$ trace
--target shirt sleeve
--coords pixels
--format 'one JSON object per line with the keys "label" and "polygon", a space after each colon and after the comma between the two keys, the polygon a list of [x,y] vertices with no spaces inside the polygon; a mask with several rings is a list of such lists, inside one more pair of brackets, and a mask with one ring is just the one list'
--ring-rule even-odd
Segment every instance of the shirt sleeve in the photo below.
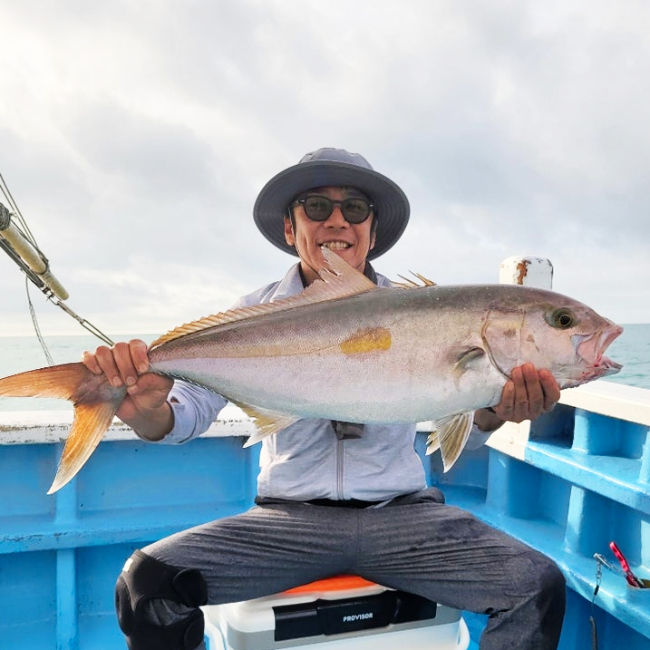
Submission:
{"label": "shirt sleeve", "polygon": [[205,432],[216,419],[219,413],[228,402],[225,398],[207,389],[184,381],[176,380],[169,394],[168,400],[174,415],[174,425],[172,429],[159,443],[170,444],[178,444],[186,442]]}

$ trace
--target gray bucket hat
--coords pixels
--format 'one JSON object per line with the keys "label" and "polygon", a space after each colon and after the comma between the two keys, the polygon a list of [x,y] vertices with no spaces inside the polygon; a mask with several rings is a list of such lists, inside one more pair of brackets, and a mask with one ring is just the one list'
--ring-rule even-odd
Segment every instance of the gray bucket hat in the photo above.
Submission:
{"label": "gray bucket hat", "polygon": [[322,148],[305,155],[298,164],[288,168],[273,177],[260,192],[254,206],[254,220],[261,233],[275,246],[290,254],[297,255],[295,248],[286,243],[284,233],[284,221],[290,202],[300,194],[310,189],[327,186],[340,186],[357,188],[369,196],[373,202],[377,225],[375,246],[368,254],[368,260],[375,259],[391,248],[401,236],[408,222],[410,211],[408,199],[399,186],[385,176],[375,171],[363,156],[334,148]]}

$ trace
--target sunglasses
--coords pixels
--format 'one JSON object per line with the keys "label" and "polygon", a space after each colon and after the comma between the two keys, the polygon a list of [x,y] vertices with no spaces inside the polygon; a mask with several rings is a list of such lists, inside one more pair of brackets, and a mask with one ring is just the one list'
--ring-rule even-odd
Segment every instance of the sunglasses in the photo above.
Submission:
{"label": "sunglasses", "polygon": [[341,201],[335,201],[325,196],[317,195],[312,195],[307,197],[298,199],[291,206],[302,205],[304,211],[308,218],[314,221],[321,222],[327,220],[333,212],[335,205],[338,205],[344,218],[348,223],[355,224],[359,224],[365,221],[374,208],[373,204],[362,198],[348,198]]}

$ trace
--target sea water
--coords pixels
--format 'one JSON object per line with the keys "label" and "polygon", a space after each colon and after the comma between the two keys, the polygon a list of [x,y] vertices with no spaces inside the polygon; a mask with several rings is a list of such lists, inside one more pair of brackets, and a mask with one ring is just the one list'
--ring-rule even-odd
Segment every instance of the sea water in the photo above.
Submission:
{"label": "sea water", "polygon": [[[48,366],[50,361],[36,335],[31,336],[0,336],[0,377]],[[90,333],[71,336],[56,335],[43,337],[45,345],[54,365],[80,361],[84,350],[93,351],[100,345],[106,345]],[[25,411],[70,410],[70,403],[65,400],[42,398],[0,398],[0,411]],[[119,336],[110,336],[116,342],[140,338],[149,343],[156,339],[158,334],[144,334],[130,335],[126,334]]]}
{"label": "sea water", "polygon": [[[608,348],[607,357],[624,365],[621,372],[604,380],[650,389],[650,324],[634,324],[625,326],[625,332]],[[0,337],[0,377],[47,366],[48,361],[44,351],[36,336],[20,336],[18,337]],[[55,364],[79,361],[84,350],[94,350],[103,343],[89,333],[75,336],[50,336],[43,339]],[[0,398],[0,411],[69,410],[70,406],[66,400],[25,398]],[[117,335],[112,338],[116,341],[127,341],[134,338],[140,338],[149,343],[156,339],[158,334]]]}

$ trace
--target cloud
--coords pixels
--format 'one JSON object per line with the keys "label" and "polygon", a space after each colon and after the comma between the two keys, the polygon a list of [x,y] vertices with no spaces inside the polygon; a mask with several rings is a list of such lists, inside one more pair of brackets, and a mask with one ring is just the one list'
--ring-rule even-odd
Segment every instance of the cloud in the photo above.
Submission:
{"label": "cloud", "polygon": [[[650,322],[648,233],[650,130],[645,113],[649,102],[650,45],[645,34],[650,8],[641,1],[492,2],[488,4],[407,0],[401,3],[346,1],[286,3],[280,0],[259,0],[181,3],[170,0],[140,3],[25,0],[21,3],[0,3],[4,49],[11,52],[0,70],[0,169],[57,276],[70,292],[70,307],[113,332],[146,328],[157,332],[229,305],[235,297],[283,275],[293,258],[271,248],[254,226],[251,215],[254,198],[268,179],[312,149],[336,145],[364,154],[376,168],[402,185],[411,202],[413,218],[401,242],[377,262],[378,269],[393,277],[412,269],[445,283],[495,282],[501,260],[515,254],[549,257],[555,266],[555,288],[576,296],[621,322]],[[25,327],[22,279],[8,259],[0,260],[2,296],[0,333]],[[77,325],[49,305],[36,305],[48,329],[69,331]]]}

